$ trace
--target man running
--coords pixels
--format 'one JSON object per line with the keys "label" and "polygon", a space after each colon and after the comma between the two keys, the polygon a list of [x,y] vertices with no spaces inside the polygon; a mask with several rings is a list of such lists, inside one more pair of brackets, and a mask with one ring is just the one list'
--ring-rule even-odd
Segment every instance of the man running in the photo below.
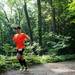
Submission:
{"label": "man running", "polygon": [[21,26],[20,28],[19,26],[15,28],[16,32],[16,33],[13,37],[13,41],[16,45],[17,54],[17,58],[19,61],[19,62],[21,65],[20,71],[22,71],[23,69],[23,71],[27,70],[27,63],[24,58],[23,55],[24,49],[25,47],[24,42],[29,39],[31,38],[26,34],[21,32]]}

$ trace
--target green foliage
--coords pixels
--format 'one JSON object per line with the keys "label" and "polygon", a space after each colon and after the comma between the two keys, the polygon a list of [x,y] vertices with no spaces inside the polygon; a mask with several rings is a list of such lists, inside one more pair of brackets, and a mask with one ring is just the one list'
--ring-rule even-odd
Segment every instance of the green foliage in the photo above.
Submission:
{"label": "green foliage", "polygon": [[70,12],[73,12],[74,14],[75,10],[75,1],[73,1],[73,2],[69,4],[69,8]]}
{"label": "green foliage", "polygon": [[29,65],[33,65],[42,64],[41,60],[40,62],[41,58],[41,57],[34,55],[29,55],[24,57],[26,58],[26,59]]}
{"label": "green foliage", "polygon": [[35,54],[36,55],[40,54],[40,52],[44,49],[42,49],[40,45],[39,47],[39,43],[35,42],[33,42],[33,45],[30,45],[28,41],[25,45],[27,46],[25,49],[24,55],[25,54],[26,55],[31,54]]}
{"label": "green foliage", "polygon": [[16,69],[20,68],[20,65],[18,61],[15,56],[10,56],[12,57],[7,57],[6,62],[6,63],[9,68],[6,69]]}
{"label": "green foliage", "polygon": [[11,50],[12,46],[9,45],[11,44],[4,44],[3,47],[3,49],[8,51]]}
{"label": "green foliage", "polygon": [[45,33],[43,36],[43,42],[44,48],[45,46],[47,50],[51,53],[55,53],[56,54],[60,48],[61,49],[62,49],[70,45],[68,44],[67,43],[70,38],[70,37],[63,36],[61,35],[57,35],[51,32],[52,33]]}
{"label": "green foliage", "polygon": [[4,56],[0,55],[0,72],[6,71],[7,68],[5,60],[7,58]]}
{"label": "green foliage", "polygon": [[67,10],[68,10],[67,19],[67,21],[69,21],[66,26],[67,31],[66,29],[66,35],[70,36],[71,38],[68,43],[70,43],[70,47],[73,48],[75,48],[75,17],[74,19],[75,15],[75,8],[74,4],[75,6],[75,1],[74,1],[70,3],[69,4]]}
{"label": "green foliage", "polygon": [[8,55],[8,53],[12,53],[15,49],[9,44],[5,43],[7,44],[3,44],[2,48],[3,46],[3,51],[5,51],[5,54]]}
{"label": "green foliage", "polygon": [[[48,53],[53,54],[57,54],[58,50],[61,49],[62,49],[69,46],[70,44],[67,43],[70,38],[71,37],[68,37],[60,35],[55,34],[51,32],[49,33],[44,33],[43,38],[43,47],[42,49],[40,45],[39,47],[39,43],[34,42],[32,46],[31,46],[27,44],[26,43],[27,46],[25,50],[26,55],[28,53],[30,53],[36,51],[39,55],[42,55],[47,52]],[[34,50],[35,51],[33,51],[33,50]]]}

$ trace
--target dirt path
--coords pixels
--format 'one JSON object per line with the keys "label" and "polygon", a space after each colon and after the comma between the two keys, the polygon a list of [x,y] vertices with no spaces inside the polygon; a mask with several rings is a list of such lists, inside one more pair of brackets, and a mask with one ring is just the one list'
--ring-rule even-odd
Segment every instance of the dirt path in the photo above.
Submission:
{"label": "dirt path", "polygon": [[6,73],[0,74],[1,75],[75,75],[75,61],[70,62],[69,60],[69,62],[65,62],[55,63],[50,63],[42,65],[36,66],[33,67],[29,69],[29,72],[22,72],[13,70],[5,72]]}

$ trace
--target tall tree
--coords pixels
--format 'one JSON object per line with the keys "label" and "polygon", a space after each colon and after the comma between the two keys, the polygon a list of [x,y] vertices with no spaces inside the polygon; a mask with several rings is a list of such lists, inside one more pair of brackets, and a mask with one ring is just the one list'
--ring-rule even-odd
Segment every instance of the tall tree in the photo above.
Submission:
{"label": "tall tree", "polygon": [[33,43],[33,37],[32,32],[31,25],[28,13],[27,9],[27,5],[25,1],[24,3],[24,9],[27,21],[29,29],[31,40],[31,46]]}
{"label": "tall tree", "polygon": [[42,24],[41,11],[41,1],[39,0],[37,0],[38,10],[38,25],[39,37],[39,45],[42,46]]}
{"label": "tall tree", "polygon": [[56,32],[56,21],[55,16],[56,12],[55,14],[55,8],[54,3],[53,5],[54,0],[48,0],[49,3],[51,7],[51,11],[52,21],[51,30],[54,32]]}

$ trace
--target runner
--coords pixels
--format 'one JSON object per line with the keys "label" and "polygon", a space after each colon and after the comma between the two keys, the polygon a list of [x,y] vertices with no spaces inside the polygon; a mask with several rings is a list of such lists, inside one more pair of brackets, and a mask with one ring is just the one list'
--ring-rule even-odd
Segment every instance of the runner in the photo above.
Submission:
{"label": "runner", "polygon": [[19,61],[19,62],[21,65],[20,71],[23,71],[21,70],[26,71],[28,67],[27,68],[27,63],[23,56],[24,49],[26,46],[25,47],[24,42],[28,40],[29,39],[31,38],[27,35],[28,34],[22,33],[21,29],[22,28],[18,26],[16,28],[15,27],[16,33],[13,37],[13,41],[16,45],[17,54],[17,58]]}

